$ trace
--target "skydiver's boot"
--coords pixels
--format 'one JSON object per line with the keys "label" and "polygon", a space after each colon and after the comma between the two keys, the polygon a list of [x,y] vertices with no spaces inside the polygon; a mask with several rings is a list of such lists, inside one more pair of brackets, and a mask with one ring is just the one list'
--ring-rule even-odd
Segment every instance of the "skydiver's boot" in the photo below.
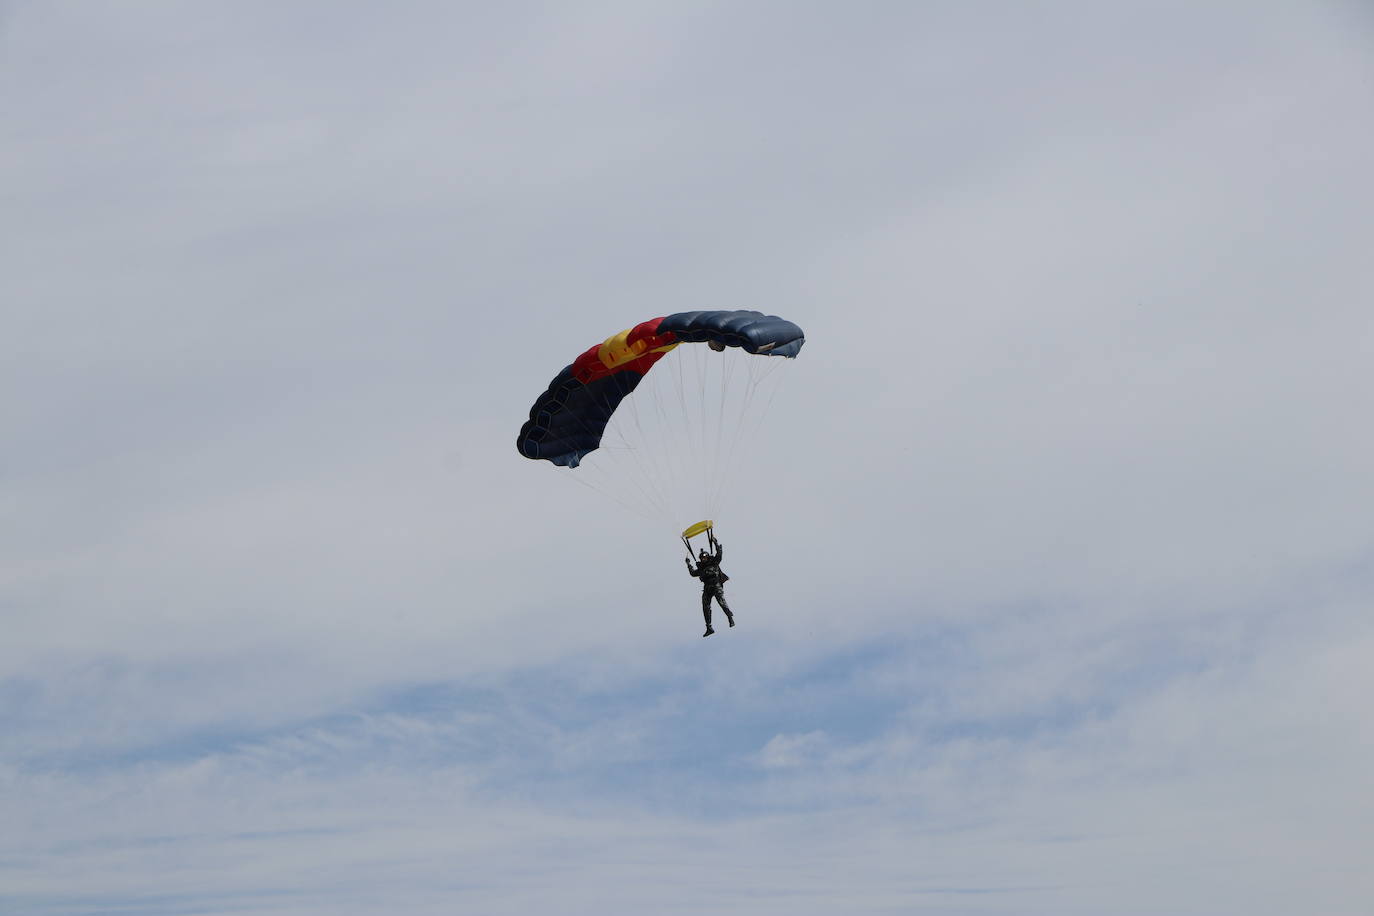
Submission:
{"label": "skydiver's boot", "polygon": [[705,632],[703,634],[703,638],[708,637],[715,632],[713,628],[710,624],[707,624]]}
{"label": "skydiver's boot", "polygon": [[727,618],[729,627],[733,628],[735,625],[735,620],[732,612],[726,611]]}

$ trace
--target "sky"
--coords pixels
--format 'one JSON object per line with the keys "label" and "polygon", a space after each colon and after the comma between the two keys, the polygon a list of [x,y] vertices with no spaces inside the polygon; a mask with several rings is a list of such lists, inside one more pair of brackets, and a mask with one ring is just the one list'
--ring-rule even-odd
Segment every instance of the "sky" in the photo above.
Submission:
{"label": "sky", "polygon": [[[39,916],[456,913],[1362,914],[1374,894],[1367,853],[1374,838],[1374,375],[1374,12],[1359,2],[1047,2],[83,3],[18,1],[0,10],[0,912]],[[605,336],[654,316],[705,308],[755,309],[791,319],[807,332],[719,519],[737,626],[703,641],[697,585],[681,569],[680,519],[645,520],[513,448],[530,405],[560,368]]]}

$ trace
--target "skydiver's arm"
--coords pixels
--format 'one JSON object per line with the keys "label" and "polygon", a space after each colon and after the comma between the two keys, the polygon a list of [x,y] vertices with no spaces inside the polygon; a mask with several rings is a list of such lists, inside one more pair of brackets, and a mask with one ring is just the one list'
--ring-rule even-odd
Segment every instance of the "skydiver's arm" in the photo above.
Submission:
{"label": "skydiver's arm", "polygon": [[716,548],[714,557],[718,564],[723,558],[723,545],[716,541]]}

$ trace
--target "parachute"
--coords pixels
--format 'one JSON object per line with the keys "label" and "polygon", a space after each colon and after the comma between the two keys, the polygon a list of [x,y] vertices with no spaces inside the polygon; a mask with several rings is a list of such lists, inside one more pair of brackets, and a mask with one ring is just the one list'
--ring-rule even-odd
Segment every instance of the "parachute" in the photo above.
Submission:
{"label": "parachute", "polygon": [[[645,321],[591,346],[555,376],[533,405],[515,443],[523,456],[578,471],[579,482],[589,482],[582,463],[597,450],[612,447],[618,454],[601,462],[608,478],[595,487],[620,502],[649,504],[648,516],[676,514],[671,497],[687,489],[702,496],[691,509],[697,518],[710,514],[724,492],[724,479],[735,466],[749,419],[767,409],[755,395],[776,366],[797,356],[805,341],[801,328],[789,320],[751,310],[682,312]],[[651,394],[642,411],[630,397],[648,377]]]}
{"label": "parachute", "polygon": [[530,459],[547,459],[558,466],[577,467],[583,457],[600,446],[602,433],[622,400],[632,392],[661,357],[681,343],[712,342],[728,347],[738,347],[749,353],[794,358],[805,342],[801,329],[790,321],[753,311],[701,311],[675,314],[643,322],[588,349],[554,378],[547,389],[535,402],[517,440],[517,450]]}

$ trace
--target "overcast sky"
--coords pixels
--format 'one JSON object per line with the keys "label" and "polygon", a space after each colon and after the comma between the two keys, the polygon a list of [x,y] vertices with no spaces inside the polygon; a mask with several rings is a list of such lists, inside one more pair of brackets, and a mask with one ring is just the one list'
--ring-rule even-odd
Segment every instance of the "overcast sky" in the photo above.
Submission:
{"label": "overcast sky", "polygon": [[[1374,894],[1374,307],[1374,13],[1361,2],[62,3],[0,6],[0,911],[29,914],[735,913],[1364,914]],[[721,527],[738,627],[701,640],[698,589],[682,568],[675,522],[648,523],[516,453],[514,436],[548,379],[590,345],[645,318],[696,308],[759,308],[806,329]]]}

